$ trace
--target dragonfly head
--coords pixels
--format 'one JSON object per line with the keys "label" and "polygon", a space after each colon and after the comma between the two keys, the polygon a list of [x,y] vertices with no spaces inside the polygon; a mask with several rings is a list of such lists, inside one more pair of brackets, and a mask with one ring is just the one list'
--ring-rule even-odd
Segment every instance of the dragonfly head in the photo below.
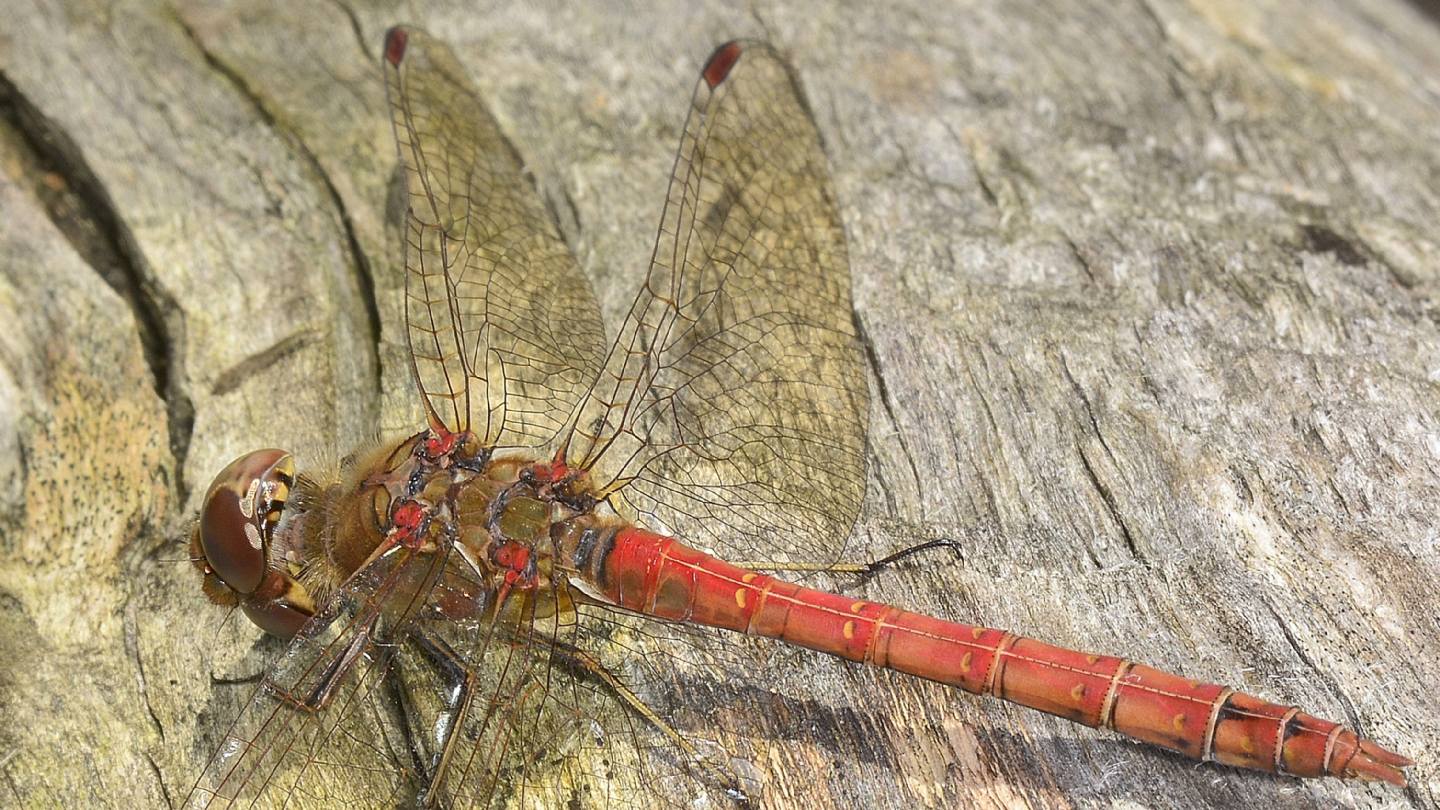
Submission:
{"label": "dragonfly head", "polygon": [[228,464],[215,478],[205,496],[191,540],[191,559],[204,577],[203,588],[208,598],[220,605],[240,605],[250,620],[269,633],[283,637],[293,636],[314,611],[304,590],[278,560],[272,560],[274,534],[296,481],[293,457],[283,450],[267,449],[250,452]]}

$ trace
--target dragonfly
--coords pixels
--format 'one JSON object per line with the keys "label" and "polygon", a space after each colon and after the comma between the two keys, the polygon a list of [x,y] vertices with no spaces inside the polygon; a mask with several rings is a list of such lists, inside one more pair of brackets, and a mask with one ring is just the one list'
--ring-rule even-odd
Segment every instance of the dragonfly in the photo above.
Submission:
{"label": "dragonfly", "polygon": [[205,494],[189,545],[206,595],[288,643],[210,756],[186,803],[198,807],[323,805],[339,796],[372,795],[376,806],[484,807],[730,805],[764,801],[764,779],[706,735],[704,711],[687,704],[686,687],[699,677],[740,676],[725,641],[744,633],[1009,701],[1202,760],[1296,777],[1358,778],[1404,785],[1407,760],[1341,725],[1259,697],[1143,665],[809,587],[761,572],[812,563],[821,570],[840,559],[864,494],[868,385],[851,313],[849,260],[823,145],[793,69],[769,44],[738,40],[719,46],[700,71],[674,162],[649,270],[609,348],[593,291],[501,130],[448,46],[413,27],[387,31],[381,58],[403,181],[404,333],[412,379],[427,423],[417,433],[356,452],[336,473],[300,472],[291,452],[262,448],[223,468]]}

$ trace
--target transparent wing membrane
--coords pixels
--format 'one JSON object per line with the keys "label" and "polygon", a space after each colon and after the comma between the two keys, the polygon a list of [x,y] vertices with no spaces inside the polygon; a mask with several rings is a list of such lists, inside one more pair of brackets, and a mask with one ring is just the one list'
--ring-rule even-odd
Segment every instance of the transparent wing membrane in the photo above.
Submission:
{"label": "transparent wing membrane", "polygon": [[398,29],[388,41],[384,65],[393,122],[409,203],[404,225],[406,280],[406,322],[415,376],[432,422],[440,421],[454,431],[472,429],[486,446],[540,447],[554,437],[594,378],[603,349],[603,333],[593,293],[494,119],[478,100],[461,66],[446,46],[419,31]]}
{"label": "transparent wing membrane", "polygon": [[737,558],[822,562],[838,558],[863,496],[867,388],[851,317],[848,258],[820,139],[788,67],[770,46],[746,41],[719,48],[698,81],[667,194],[652,264],[593,390],[581,405],[568,457],[572,464],[588,467],[619,509],[653,527]]}
{"label": "transparent wing membrane", "polygon": [[[401,736],[394,712],[386,700],[386,678],[399,647],[385,642],[380,620],[387,601],[400,583],[441,560],[409,557],[400,562],[382,561],[368,567],[336,593],[320,619],[309,622],[266,674],[212,756],[193,793],[191,805],[202,807],[316,807],[358,795],[375,797],[377,805],[399,804],[415,776],[396,747]],[[328,699],[316,691],[329,687]]]}
{"label": "transparent wing membrane", "polygon": [[[225,735],[192,795],[192,807],[320,807],[356,803],[376,807],[416,805],[428,795],[431,806],[479,808],[568,806],[613,808],[682,807],[707,792],[723,807],[737,781],[704,754],[715,749],[692,729],[682,742],[647,715],[649,703],[674,702],[672,678],[688,664],[659,649],[667,634],[649,635],[638,620],[595,608],[561,614],[532,602],[519,623],[495,623],[486,618],[456,620],[439,616],[418,597],[394,606],[400,591],[436,596],[410,587],[444,569],[446,579],[434,587],[458,589],[454,561],[431,555],[400,556],[373,564],[334,595],[326,614],[292,642]],[[329,690],[326,705],[304,705]],[[336,673],[363,646],[346,671]]]}

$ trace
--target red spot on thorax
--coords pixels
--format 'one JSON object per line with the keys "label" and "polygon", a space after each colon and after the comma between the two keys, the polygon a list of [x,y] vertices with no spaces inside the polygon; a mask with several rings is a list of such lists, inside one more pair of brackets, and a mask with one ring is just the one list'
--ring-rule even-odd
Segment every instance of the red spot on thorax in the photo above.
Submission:
{"label": "red spot on thorax", "polygon": [[565,478],[571,472],[563,460],[558,459],[548,463],[536,463],[531,465],[529,469],[530,473],[534,478],[535,482],[541,484],[557,482]]}
{"label": "red spot on thorax", "polygon": [[515,543],[505,543],[496,547],[491,553],[492,561],[504,571],[504,578],[496,593],[496,605],[504,604],[513,589],[525,591],[535,588],[538,583],[534,571],[530,570],[531,550],[526,546]]}
{"label": "red spot on thorax", "polygon": [[434,432],[424,440],[423,450],[427,458],[434,460],[441,458],[453,449],[462,434],[446,431],[442,433]]}
{"label": "red spot on thorax", "polygon": [[397,27],[389,30],[386,36],[384,50],[384,58],[393,66],[398,66],[403,59],[408,41],[408,34],[405,29]]}
{"label": "red spot on thorax", "polygon": [[501,567],[514,572],[522,571],[528,563],[530,555],[530,549],[523,545],[512,543],[505,543],[495,548],[493,554],[494,562]]}
{"label": "red spot on thorax", "polygon": [[391,532],[401,544],[410,547],[417,545],[426,514],[426,508],[414,500],[407,500],[400,504],[394,511],[391,521]]}
{"label": "red spot on thorax", "polygon": [[702,70],[702,76],[709,87],[713,89],[727,78],[731,70],[738,61],[743,50],[742,43],[735,41],[731,41],[720,46],[711,56]]}

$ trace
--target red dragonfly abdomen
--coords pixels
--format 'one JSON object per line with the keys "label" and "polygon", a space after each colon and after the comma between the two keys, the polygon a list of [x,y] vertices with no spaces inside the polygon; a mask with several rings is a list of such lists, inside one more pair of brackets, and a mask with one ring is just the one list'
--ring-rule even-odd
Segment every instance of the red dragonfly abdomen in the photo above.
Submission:
{"label": "red dragonfly abdomen", "polygon": [[615,604],[659,618],[700,624],[766,637],[996,697],[1093,727],[1104,727],[1195,759],[1296,776],[1376,779],[1404,785],[1403,767],[1411,761],[1384,749],[1342,725],[1215,684],[1199,682],[1119,658],[1066,649],[996,629],[945,621],[886,605],[806,588],[726,563],[668,537],[633,528],[620,529],[600,565],[599,587]]}

